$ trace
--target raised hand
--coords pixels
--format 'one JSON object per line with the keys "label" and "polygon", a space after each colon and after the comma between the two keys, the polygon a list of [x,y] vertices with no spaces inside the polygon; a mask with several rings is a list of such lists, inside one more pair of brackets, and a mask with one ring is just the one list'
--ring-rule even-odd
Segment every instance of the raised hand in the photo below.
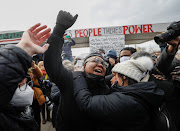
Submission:
{"label": "raised hand", "polygon": [[78,16],[77,13],[74,17],[68,12],[64,11],[60,10],[62,11],[59,11],[59,13],[57,17],[56,24],[56,26],[59,26],[65,30],[66,30],[72,26],[75,22]]}
{"label": "raised hand", "polygon": [[180,36],[176,37],[178,38],[173,39],[170,41],[168,41],[168,45],[169,44],[173,46],[176,46],[177,48],[177,46],[180,41]]}
{"label": "raised hand", "polygon": [[31,56],[34,54],[41,54],[43,53],[48,49],[49,45],[50,44],[45,44],[42,48],[40,45],[45,42],[48,37],[49,39],[51,29],[46,26],[47,25],[40,26],[41,24],[39,23],[37,24],[36,24],[26,31],[24,33],[22,37],[20,42],[15,46],[17,46],[24,50],[25,51]]}
{"label": "raised hand", "polygon": [[173,39],[170,41],[168,41],[169,46],[170,45],[167,50],[167,52],[171,53],[176,51],[177,46],[178,48],[178,44],[180,41],[180,36],[176,37],[178,38]]}

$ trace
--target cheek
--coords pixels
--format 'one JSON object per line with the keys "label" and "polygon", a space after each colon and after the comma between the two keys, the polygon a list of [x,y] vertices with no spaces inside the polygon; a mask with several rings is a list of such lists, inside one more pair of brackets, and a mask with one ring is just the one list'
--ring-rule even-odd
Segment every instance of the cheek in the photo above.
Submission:
{"label": "cheek", "polygon": [[106,67],[103,67],[104,74],[103,72],[104,76],[106,72]]}
{"label": "cheek", "polygon": [[92,73],[92,67],[88,64],[87,63],[84,67],[84,71],[87,73]]}
{"label": "cheek", "polygon": [[114,84],[115,80],[116,81],[114,76],[111,80],[111,84]]}

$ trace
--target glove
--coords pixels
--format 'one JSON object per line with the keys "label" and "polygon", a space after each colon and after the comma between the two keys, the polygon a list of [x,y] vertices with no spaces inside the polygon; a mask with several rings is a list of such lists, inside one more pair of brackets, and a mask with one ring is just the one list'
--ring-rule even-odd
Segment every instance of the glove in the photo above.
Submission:
{"label": "glove", "polygon": [[63,11],[61,9],[61,12],[60,10],[56,20],[56,24],[55,29],[54,29],[56,33],[60,32],[64,31],[63,32],[72,26],[75,22],[78,16],[77,14],[73,17],[69,12]]}

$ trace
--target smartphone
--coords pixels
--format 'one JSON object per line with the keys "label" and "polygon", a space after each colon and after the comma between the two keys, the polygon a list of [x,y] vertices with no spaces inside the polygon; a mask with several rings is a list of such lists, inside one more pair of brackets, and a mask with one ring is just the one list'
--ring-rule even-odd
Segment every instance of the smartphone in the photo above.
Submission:
{"label": "smartphone", "polygon": [[82,60],[77,60],[76,66],[77,64],[78,68],[81,68],[83,65],[84,61]]}

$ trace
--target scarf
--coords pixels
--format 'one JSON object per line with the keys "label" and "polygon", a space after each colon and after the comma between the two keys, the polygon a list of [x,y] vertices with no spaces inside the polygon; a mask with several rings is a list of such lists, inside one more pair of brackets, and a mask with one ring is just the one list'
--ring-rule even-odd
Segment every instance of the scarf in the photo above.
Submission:
{"label": "scarf", "polygon": [[44,76],[45,75],[48,73],[44,70],[41,70]]}

